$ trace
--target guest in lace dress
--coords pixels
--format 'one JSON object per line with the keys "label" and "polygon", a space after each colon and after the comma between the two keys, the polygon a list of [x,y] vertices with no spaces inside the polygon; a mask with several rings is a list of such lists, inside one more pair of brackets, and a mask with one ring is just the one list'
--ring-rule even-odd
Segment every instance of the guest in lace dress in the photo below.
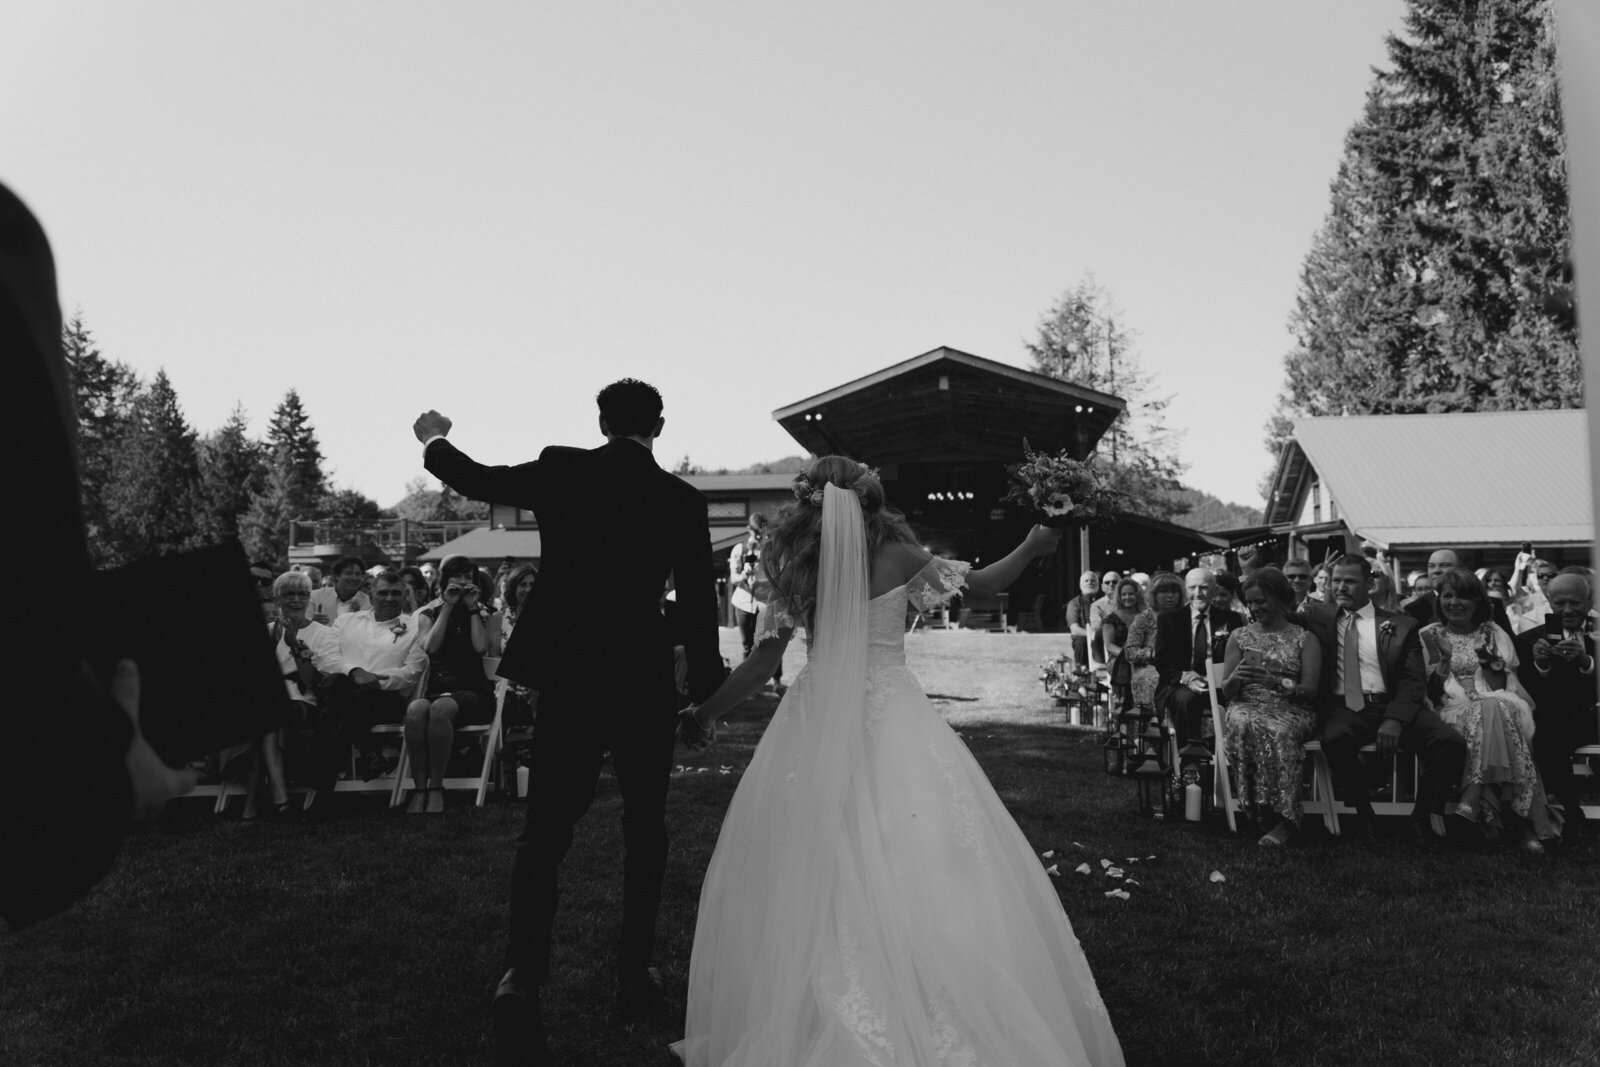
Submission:
{"label": "guest in lace dress", "polygon": [[1138,614],[1128,628],[1127,640],[1122,653],[1131,670],[1130,688],[1134,707],[1148,714],[1154,714],[1155,694],[1160,675],[1154,663],[1154,651],[1157,613],[1184,606],[1185,592],[1182,579],[1172,572],[1159,572],[1151,578],[1147,592],[1148,606]]}
{"label": "guest in lace dress", "polygon": [[1547,797],[1532,754],[1533,719],[1532,700],[1516,674],[1518,659],[1511,637],[1492,621],[1488,592],[1473,573],[1457,567],[1437,578],[1437,620],[1420,631],[1429,676],[1429,695],[1443,721],[1456,728],[1466,740],[1468,749],[1461,801],[1450,813],[1451,817],[1475,824],[1485,837],[1496,839],[1508,828],[1519,848],[1542,853],[1542,841],[1559,837],[1559,824],[1549,813]]}
{"label": "guest in lace dress", "polygon": [[1134,703],[1131,689],[1131,664],[1123,654],[1132,623],[1145,611],[1144,594],[1139,582],[1131,577],[1119,579],[1112,595],[1112,605],[1105,615],[1100,627],[1114,702],[1119,710],[1128,710]]}
{"label": "guest in lace dress", "polygon": [[1311,703],[1320,679],[1321,647],[1311,632],[1287,619],[1296,599],[1293,588],[1277,568],[1261,568],[1242,582],[1241,591],[1253,621],[1228,636],[1221,695],[1228,701],[1224,723],[1226,750],[1238,782],[1237,796],[1243,810],[1255,813],[1267,831],[1258,841],[1264,847],[1282,847],[1298,830],[1301,817],[1302,747],[1317,727]]}

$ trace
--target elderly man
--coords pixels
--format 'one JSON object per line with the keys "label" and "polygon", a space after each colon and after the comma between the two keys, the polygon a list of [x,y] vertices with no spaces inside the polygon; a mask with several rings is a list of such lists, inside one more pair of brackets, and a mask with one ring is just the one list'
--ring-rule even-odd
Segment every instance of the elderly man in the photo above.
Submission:
{"label": "elderly man", "polygon": [[1536,729],[1532,742],[1534,759],[1548,792],[1561,802],[1569,828],[1566,839],[1575,839],[1584,825],[1579,781],[1573,770],[1572,753],[1583,745],[1600,744],[1600,726],[1595,707],[1597,697],[1596,654],[1590,614],[1594,591],[1582,575],[1561,573],[1551,579],[1545,589],[1551,611],[1558,619],[1518,634],[1514,639],[1519,661],[1517,674],[1533,699]]}
{"label": "elderly man", "polygon": [[1202,715],[1210,709],[1206,678],[1207,663],[1222,662],[1228,633],[1246,625],[1242,616],[1222,603],[1212,571],[1195,567],[1184,576],[1189,605],[1164,611],[1157,616],[1153,659],[1159,675],[1154,705],[1165,710],[1172,720],[1179,745],[1200,737]]}
{"label": "elderly man", "polygon": [[365,565],[359,557],[347,556],[339,559],[332,567],[333,588],[319,588],[312,591],[311,613],[314,619],[327,625],[333,625],[340,616],[369,610],[372,606],[371,600],[361,589],[366,578]]}
{"label": "elderly man", "polygon": [[1285,561],[1281,571],[1295,594],[1294,610],[1298,611],[1302,609],[1313,587],[1313,567],[1306,557],[1296,557]]}
{"label": "elderly man", "polygon": [[[402,610],[407,591],[404,580],[395,570],[385,570],[374,578],[371,609],[340,615],[333,626],[339,637],[341,669],[332,675],[314,733],[311,785],[317,792],[307,805],[306,818],[326,818],[331,812],[331,798],[337,775],[351,745],[366,737],[374,725],[400,722],[426,662],[421,643],[416,640],[419,629]],[[364,757],[363,773],[377,772],[370,754]]]}
{"label": "elderly man", "polygon": [[1086,570],[1080,575],[1079,584],[1080,594],[1070,600],[1066,606],[1066,616],[1069,626],[1074,662],[1081,666],[1088,663],[1089,618],[1091,609],[1099,591],[1099,574],[1092,570]]}
{"label": "elderly man", "polygon": [[1402,746],[1418,754],[1421,764],[1411,825],[1413,838],[1421,844],[1435,841],[1430,817],[1440,812],[1448,791],[1462,780],[1467,746],[1460,733],[1442,721],[1426,700],[1426,676],[1417,621],[1406,614],[1377,608],[1370,599],[1371,563],[1365,556],[1350,554],[1335,560],[1329,583],[1331,603],[1309,605],[1301,617],[1321,645],[1323,666],[1317,701],[1324,728],[1322,742],[1338,799],[1357,810],[1356,840],[1371,837],[1373,812],[1360,763],[1359,749],[1370,742],[1385,756]]}

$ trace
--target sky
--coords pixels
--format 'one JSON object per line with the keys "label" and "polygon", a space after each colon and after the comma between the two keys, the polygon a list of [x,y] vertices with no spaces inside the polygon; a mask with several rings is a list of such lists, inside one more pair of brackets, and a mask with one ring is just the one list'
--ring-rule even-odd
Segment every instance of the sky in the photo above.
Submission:
{"label": "sky", "polygon": [[763,3],[740,0],[435,4],[351,1],[118,4],[9,0],[0,11],[0,176],[40,217],[55,249],[63,311],[79,311],[104,352],[148,377],[165,368],[191,425],[208,433],[242,404],[258,436],[288,388],[301,393],[335,481],[391,506],[424,471],[410,422],[431,407],[456,420],[451,439],[484,463],[522,462],[547,444],[599,445],[593,394],[608,381],[631,375],[655,383],[666,399],[659,460],[733,469],[799,452],[771,411],[942,345],[1024,368],[1040,316],[1088,272],[1112,297],[1176,429],[1187,483],[1229,501],[1261,506],[1264,425],[1275,409],[1300,265],[1328,208],[1328,187],[1390,32],[1400,31],[1403,0],[1067,0]]}

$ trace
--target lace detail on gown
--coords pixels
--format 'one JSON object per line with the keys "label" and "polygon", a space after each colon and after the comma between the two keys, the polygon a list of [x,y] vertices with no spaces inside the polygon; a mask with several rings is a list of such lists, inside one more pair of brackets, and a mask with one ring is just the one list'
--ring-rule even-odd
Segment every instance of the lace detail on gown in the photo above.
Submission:
{"label": "lace detail on gown", "polygon": [[942,749],[939,740],[935,739],[929,746],[931,755],[938,765],[950,792],[950,803],[955,839],[960,847],[973,853],[978,862],[987,870],[988,864],[980,834],[974,793],[963,782],[957,771],[957,762]]}
{"label": "lace detail on gown", "polygon": [[757,618],[754,644],[758,645],[786,630],[791,632],[801,627],[803,621],[792,613],[788,598],[776,598],[760,607]]}
{"label": "lace detail on gown", "polygon": [[887,1036],[888,1024],[887,1016],[873,1007],[863,981],[858,955],[859,944],[846,926],[841,932],[839,946],[844,980],[847,984],[846,991],[835,998],[834,1006],[844,1024],[855,1037],[867,1059],[875,1067],[885,1067],[884,1062],[876,1055],[877,1051],[884,1051],[892,1062],[895,1056],[894,1046]]}
{"label": "lace detail on gown", "polygon": [[906,594],[911,603],[921,611],[927,612],[944,606],[965,587],[968,573],[972,564],[962,561],[934,558],[906,585]]}

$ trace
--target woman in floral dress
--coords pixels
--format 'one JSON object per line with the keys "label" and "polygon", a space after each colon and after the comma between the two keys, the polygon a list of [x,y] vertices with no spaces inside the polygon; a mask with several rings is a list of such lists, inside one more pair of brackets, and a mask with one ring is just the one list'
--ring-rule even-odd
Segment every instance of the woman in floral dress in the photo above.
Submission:
{"label": "woman in floral dress", "polygon": [[1159,572],[1151,579],[1147,592],[1149,606],[1138,615],[1129,626],[1123,654],[1132,671],[1131,689],[1134,708],[1153,709],[1155,691],[1159,682],[1159,672],[1154,664],[1154,648],[1157,614],[1183,606],[1185,602],[1185,592],[1182,579],[1172,572]]}
{"label": "woman in floral dress", "polygon": [[1278,568],[1261,568],[1242,582],[1241,593],[1253,620],[1247,627],[1233,631],[1227,640],[1221,696],[1228,702],[1224,723],[1227,756],[1238,783],[1236,795],[1243,810],[1254,813],[1268,830],[1258,841],[1263,847],[1283,847],[1298,830],[1301,817],[1302,746],[1316,728],[1311,703],[1319,682],[1321,649],[1317,639],[1304,628],[1288,621],[1295,597],[1291,586]]}
{"label": "woman in floral dress", "polygon": [[1485,836],[1496,839],[1508,821],[1515,823],[1517,844],[1530,852],[1543,852],[1541,840],[1559,837],[1558,823],[1548,811],[1547,798],[1530,750],[1533,732],[1532,701],[1516,676],[1517,658],[1511,638],[1492,620],[1492,608],[1485,587],[1470,570],[1456,569],[1446,572],[1438,581],[1437,621],[1421,629],[1421,637],[1429,678],[1429,693],[1442,719],[1461,733],[1468,743],[1468,757],[1463,779],[1463,796],[1450,816],[1478,824]]}

